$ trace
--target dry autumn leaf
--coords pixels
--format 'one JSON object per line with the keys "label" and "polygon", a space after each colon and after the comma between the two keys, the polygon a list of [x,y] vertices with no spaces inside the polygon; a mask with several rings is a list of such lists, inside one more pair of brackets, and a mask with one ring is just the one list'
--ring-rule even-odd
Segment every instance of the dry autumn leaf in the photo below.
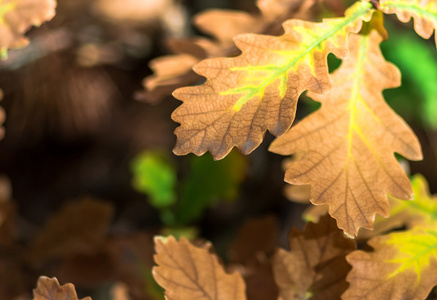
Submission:
{"label": "dry autumn leaf", "polygon": [[[437,27],[437,2],[434,0],[381,0],[380,3],[380,7],[381,11],[387,14],[396,14],[400,21],[406,23],[412,18],[414,19],[414,28],[418,35],[426,39],[430,38]],[[435,40],[437,47],[437,34]]]}
{"label": "dry autumn leaf", "polygon": [[[42,275],[38,280],[37,287],[33,291],[34,296],[33,300],[79,300],[79,299],[76,293],[74,285],[70,283],[61,286],[56,278],[49,278]],[[91,300],[90,296],[80,299],[83,300]]]}
{"label": "dry autumn leaf", "polygon": [[280,290],[280,300],[293,300],[301,299],[324,300],[339,299],[341,294],[345,291],[348,285],[345,279],[347,274],[351,268],[346,261],[346,255],[355,250],[355,244],[352,240],[345,238],[341,230],[338,229],[334,220],[328,215],[324,215],[317,224],[313,223],[308,223],[304,231],[293,228],[289,234],[290,252],[279,249],[273,259],[273,264],[275,279]]}
{"label": "dry autumn leaf", "polygon": [[0,3],[0,54],[5,55],[8,48],[19,48],[27,45],[28,41],[23,35],[31,26],[38,26],[54,17],[55,14],[56,0],[2,0]]}
{"label": "dry autumn leaf", "polygon": [[36,238],[32,244],[30,250],[30,259],[34,262],[38,262],[57,257],[69,257],[80,254],[93,254],[103,242],[109,225],[112,218],[113,208],[110,204],[88,198],[86,198],[78,202],[73,202],[66,205],[55,215],[48,221],[43,230]]}
{"label": "dry autumn leaf", "polygon": [[331,77],[334,88],[326,95],[309,94],[313,99],[322,103],[321,109],[306,118],[286,134],[272,143],[270,150],[283,155],[304,151],[305,155],[286,171],[285,181],[292,184],[311,184],[311,202],[316,205],[329,204],[329,212],[337,221],[339,226],[348,236],[356,236],[360,227],[371,229],[376,213],[388,218],[389,211],[388,192],[399,199],[411,199],[412,191],[408,178],[392,152],[396,152],[411,160],[420,160],[422,156],[418,139],[404,121],[391,110],[382,97],[382,90],[400,85],[400,73],[395,66],[385,61],[378,47],[382,39],[374,30],[369,35],[350,35],[350,56]]}
{"label": "dry autumn leaf", "polygon": [[436,223],[428,228],[420,226],[408,231],[375,237],[368,243],[374,248],[373,252],[356,251],[347,256],[347,260],[353,267],[347,278],[350,286],[343,296],[343,300],[360,299],[388,299],[392,300],[403,299],[425,299],[433,287],[437,285],[437,236]]}
{"label": "dry autumn leaf", "polygon": [[326,57],[330,52],[341,58],[347,57],[347,37],[350,33],[359,31],[364,20],[369,20],[373,11],[369,2],[358,2],[346,11],[346,16],[342,18],[325,19],[322,23],[315,23],[298,20],[289,20],[283,24],[285,34],[279,37],[250,34],[239,35],[234,41],[243,54],[233,58],[221,58],[204,60],[194,68],[195,72],[207,78],[206,82],[200,86],[182,88],[175,91],[173,96],[185,102],[172,113],[172,119],[182,125],[176,129],[177,143],[173,153],[183,155],[192,152],[199,156],[209,150],[216,160],[225,157],[235,145],[244,154],[250,153],[261,143],[266,130],[279,137],[287,131],[293,122],[298,98],[303,91],[308,90],[319,93],[327,92],[331,86],[329,77]]}
{"label": "dry autumn leaf", "polygon": [[[176,88],[192,84],[201,81],[201,77],[192,71],[192,67],[202,59],[209,58],[234,55],[238,53],[232,40],[234,36],[244,33],[256,33],[281,34],[280,24],[291,17],[308,19],[309,8],[319,1],[317,0],[258,0],[257,5],[261,13],[260,15],[253,15],[243,12],[219,10],[211,10],[197,14],[194,18],[194,23],[200,30],[211,34],[214,39],[207,39],[198,37],[186,40],[172,40],[168,41],[169,50],[177,55],[168,55],[157,58],[151,61],[150,66],[154,74],[145,78],[143,82],[146,92],[138,93],[137,99],[151,103],[157,103],[165,97],[170,95]],[[172,64],[172,68],[166,67]]]}
{"label": "dry autumn leaf", "polygon": [[194,247],[187,239],[182,238],[178,242],[174,237],[170,236],[168,238],[160,237],[155,237],[155,249],[157,253],[154,258],[158,266],[153,268],[153,274],[157,282],[167,291],[165,293],[168,300],[185,299],[194,299],[239,300],[246,299],[245,294],[245,285],[241,275],[237,273],[227,274],[219,263],[217,257],[208,251],[209,244],[202,248]]}

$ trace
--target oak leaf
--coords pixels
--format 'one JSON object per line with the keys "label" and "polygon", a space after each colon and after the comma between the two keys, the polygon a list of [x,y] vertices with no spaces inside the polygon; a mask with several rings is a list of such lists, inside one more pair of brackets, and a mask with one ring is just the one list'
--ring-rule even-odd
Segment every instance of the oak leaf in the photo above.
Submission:
{"label": "oak leaf", "polygon": [[425,178],[421,174],[417,174],[412,177],[411,182],[414,195],[414,199],[407,201],[399,199],[389,196],[390,210],[390,214],[389,218],[384,218],[377,216],[374,223],[374,229],[371,231],[361,229],[357,237],[361,239],[372,237],[387,232],[392,229],[404,227],[411,229],[417,226],[425,224],[430,224],[433,222],[437,222],[437,195],[431,196],[429,190],[428,184]]}
{"label": "oak leaf", "polygon": [[318,223],[308,223],[304,231],[293,228],[289,234],[290,252],[279,249],[273,259],[273,264],[275,279],[280,290],[280,300],[305,299],[339,299],[341,294],[345,291],[348,285],[345,279],[350,267],[346,261],[346,255],[355,250],[355,244],[352,240],[345,238],[341,230],[338,229],[334,220],[328,215],[321,217]]}
{"label": "oak leaf", "polygon": [[347,36],[360,30],[363,20],[368,20],[373,12],[369,2],[358,2],[346,11],[346,16],[342,18],[325,19],[322,23],[315,23],[298,20],[289,20],[283,24],[285,34],[279,37],[251,34],[239,35],[234,40],[242,54],[233,58],[221,58],[205,60],[194,67],[195,72],[207,78],[206,82],[200,86],[182,88],[175,91],[172,95],[185,102],[172,113],[172,119],[182,125],[176,129],[177,142],[174,152],[179,156],[190,152],[201,155],[207,151],[211,152],[215,159],[220,159],[227,155],[235,145],[244,154],[250,153],[261,143],[266,130],[277,136],[284,134],[293,123],[298,97],[306,90],[324,94],[331,88],[327,64],[327,54],[332,53],[344,59],[347,55]]}
{"label": "oak leaf", "polygon": [[19,48],[27,45],[28,41],[23,35],[31,26],[38,26],[42,23],[53,18],[55,14],[56,0],[4,0],[0,2],[0,51],[4,56],[8,48]]}
{"label": "oak leaf", "polygon": [[343,300],[358,299],[425,299],[437,282],[437,237],[436,222],[433,226],[425,227],[419,226],[407,231],[376,237],[369,241],[369,245],[374,248],[373,252],[356,251],[347,256],[347,260],[353,267],[347,278],[350,286],[343,296]]}
{"label": "oak leaf", "polygon": [[64,258],[79,254],[93,254],[103,242],[109,225],[112,218],[113,208],[109,203],[106,203],[89,198],[85,198],[80,201],[66,204],[62,209],[49,220],[40,234],[36,237],[31,246],[30,251],[30,259],[34,262],[39,262],[54,258]]}
{"label": "oak leaf", "polygon": [[153,274],[157,282],[164,288],[167,299],[214,299],[221,300],[246,299],[245,294],[245,285],[240,274],[236,273],[230,274],[226,274],[220,265],[216,256],[208,252],[209,244],[202,248],[196,247],[190,244],[188,240],[182,238],[178,242],[174,237],[170,236],[168,238],[160,237],[155,237],[155,249],[157,253],[154,258],[158,266],[153,268]]}
{"label": "oak leaf", "polygon": [[[437,2],[434,0],[381,0],[380,3],[380,10],[387,14],[396,14],[400,22],[408,23],[412,17],[414,20],[414,28],[417,34],[426,39],[430,38],[437,27]],[[435,40],[437,47],[437,34]]]}
{"label": "oak leaf", "polygon": [[[309,9],[321,0],[258,0],[257,5],[261,14],[250,14],[243,12],[223,10],[210,10],[197,14],[194,18],[194,23],[198,29],[212,35],[213,39],[197,37],[184,40],[168,40],[168,49],[175,55],[166,55],[152,60],[150,66],[154,74],[145,78],[143,82],[146,91],[138,93],[136,99],[152,103],[157,103],[165,97],[170,95],[176,88],[200,82],[202,77],[192,71],[192,67],[203,59],[224,56],[230,56],[239,54],[232,39],[235,35],[245,33],[264,33],[276,35],[282,32],[281,26],[282,22],[293,17],[298,18],[309,19]],[[165,68],[171,64],[173,68]]]}
{"label": "oak leaf", "polygon": [[329,204],[329,212],[337,221],[339,226],[348,236],[355,236],[360,227],[371,229],[376,213],[388,218],[389,211],[388,192],[399,199],[411,199],[412,191],[408,178],[394,156],[394,151],[412,160],[420,160],[422,156],[418,139],[404,121],[391,110],[382,97],[382,89],[400,86],[400,74],[397,68],[384,60],[379,48],[382,38],[373,30],[370,35],[351,35],[349,43],[350,47],[350,56],[337,71],[332,74],[333,89],[327,95],[307,94],[314,99],[322,103],[322,108],[303,120],[286,134],[272,143],[270,150],[283,155],[288,155],[302,151],[306,154],[286,171],[285,180],[291,184],[311,184],[311,202],[316,205]]}
{"label": "oak leaf", "polygon": [[[74,285],[70,283],[61,286],[56,278],[49,278],[44,276],[40,276],[38,280],[36,289],[33,290],[33,294],[34,296],[33,300],[79,300],[79,299],[76,293]],[[85,297],[80,300],[91,300],[91,297]]]}

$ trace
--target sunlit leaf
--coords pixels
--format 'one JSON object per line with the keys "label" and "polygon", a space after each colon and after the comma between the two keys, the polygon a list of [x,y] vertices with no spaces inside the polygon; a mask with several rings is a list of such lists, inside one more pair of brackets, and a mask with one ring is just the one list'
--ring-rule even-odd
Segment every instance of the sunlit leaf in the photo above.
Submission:
{"label": "sunlit leaf", "polygon": [[342,231],[337,228],[335,221],[328,215],[321,217],[317,224],[313,223],[308,223],[304,232],[293,228],[289,235],[290,251],[278,250],[273,259],[273,263],[275,278],[280,290],[280,300],[316,299],[321,300],[339,299],[341,294],[345,291],[348,285],[345,279],[350,268],[345,259],[346,255],[355,250],[355,243],[351,240],[344,237]]}
{"label": "sunlit leaf", "polygon": [[55,14],[56,0],[2,0],[0,3],[0,52],[4,54],[6,53],[7,49],[15,48],[19,48],[27,45],[28,41],[23,34],[32,26],[38,26],[42,23],[51,19]]}
{"label": "sunlit leaf", "polygon": [[178,300],[192,299],[240,300],[246,299],[245,294],[245,284],[239,273],[227,274],[219,263],[217,257],[208,251],[209,245],[207,245],[203,248],[199,248],[192,245],[183,237],[178,242],[171,236],[167,238],[161,237],[155,237],[155,249],[157,253],[155,256],[155,262],[159,265],[153,268],[153,274],[157,282],[164,288],[167,299]]}
{"label": "sunlit leaf", "polygon": [[417,160],[422,158],[420,145],[417,138],[408,126],[390,108],[385,102],[381,94],[383,89],[395,87],[400,84],[400,74],[396,67],[384,60],[379,48],[382,38],[373,30],[370,35],[350,35],[350,57],[344,61],[341,67],[332,74],[333,89],[326,95],[309,94],[313,99],[322,103],[321,109],[306,118],[286,134],[272,143],[271,151],[284,155],[288,155],[302,151],[306,154],[286,171],[285,180],[292,184],[311,184],[311,203],[316,204],[328,204],[330,215],[337,219],[338,225],[347,234],[351,236],[356,235],[360,226],[371,229],[376,213],[388,218],[389,208],[387,193],[402,199],[410,199],[412,195],[411,185],[405,173],[396,160],[393,152],[397,152],[409,159]]}
{"label": "sunlit leaf", "polygon": [[277,136],[281,135],[287,131],[293,122],[298,98],[303,91],[308,90],[319,93],[328,92],[330,85],[326,56],[331,53],[343,58],[347,56],[347,37],[349,33],[359,31],[363,21],[370,18],[372,11],[369,2],[359,2],[347,10],[345,18],[326,19],[321,24],[297,20],[290,20],[284,23],[285,34],[279,37],[263,35],[248,34],[237,36],[234,41],[243,54],[233,58],[220,58],[201,61],[194,69],[199,74],[207,78],[203,85],[178,89],[173,96],[185,102],[173,112],[172,118],[182,125],[175,130],[178,139],[174,151],[178,156],[192,152],[199,156],[209,150],[215,159],[222,159],[235,146],[245,154],[250,153],[261,143],[266,130]]}
{"label": "sunlit leaf", "polygon": [[[34,296],[33,300],[79,300],[74,285],[70,283],[61,286],[56,278],[49,278],[42,275],[38,280],[37,287],[33,291]],[[85,297],[80,300],[91,300],[91,297]]]}
{"label": "sunlit leaf", "polygon": [[[384,13],[391,14],[396,14],[400,21],[405,22],[409,22],[412,17],[414,20],[414,29],[420,36],[426,39],[430,38],[437,26],[437,2],[434,0],[380,0],[380,8]],[[437,45],[437,35],[436,38],[436,47]]]}
{"label": "sunlit leaf", "polygon": [[411,230],[373,238],[368,244],[374,248],[373,252],[356,251],[347,256],[347,260],[353,267],[347,278],[351,285],[341,299],[347,300],[352,299],[425,299],[437,282],[437,236],[436,223],[431,227],[427,228],[418,226]]}
{"label": "sunlit leaf", "polygon": [[[311,7],[320,1],[318,0],[258,0],[257,5],[261,13],[251,14],[245,12],[213,9],[202,12],[194,16],[193,20],[195,25],[199,30],[212,35],[212,39],[200,37],[178,40],[170,40],[167,44],[172,55],[163,56],[152,60],[150,66],[154,73],[144,79],[143,84],[146,91],[137,94],[137,99],[151,103],[156,103],[168,96],[177,88],[197,83],[202,80],[200,76],[192,71],[192,67],[203,59],[224,56],[232,56],[238,53],[233,40],[234,36],[245,33],[258,33],[281,34],[281,28],[280,24],[284,21],[293,17],[306,19],[312,14]],[[104,2],[108,0],[100,0]]]}

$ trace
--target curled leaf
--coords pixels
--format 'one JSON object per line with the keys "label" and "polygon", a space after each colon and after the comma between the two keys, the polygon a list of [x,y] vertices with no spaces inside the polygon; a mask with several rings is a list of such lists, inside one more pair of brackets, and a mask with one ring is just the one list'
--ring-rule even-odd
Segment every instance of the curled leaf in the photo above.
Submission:
{"label": "curled leaf", "polygon": [[419,160],[423,157],[418,139],[404,121],[395,114],[382,98],[382,89],[397,87],[400,83],[400,73],[395,66],[385,61],[379,48],[382,38],[373,30],[370,35],[351,35],[349,44],[351,53],[338,70],[332,74],[333,89],[327,95],[309,94],[313,99],[322,103],[322,108],[303,120],[286,134],[273,142],[269,150],[284,155],[290,155],[294,153],[304,151],[304,156],[289,167],[285,175],[285,181],[291,184],[311,184],[311,202],[316,205],[329,204],[329,212],[337,221],[339,226],[348,236],[356,236],[360,227],[371,229],[376,213],[388,218],[389,206],[387,198],[388,192],[399,199],[410,199],[412,195],[411,185],[404,171],[395,158],[393,152],[397,152],[411,160]]}
{"label": "curled leaf", "polygon": [[168,238],[160,237],[155,237],[155,250],[156,248],[155,262],[159,265],[153,268],[153,274],[156,280],[166,291],[167,299],[193,299],[240,300],[246,299],[245,294],[245,285],[240,274],[235,273],[231,274],[226,274],[215,255],[208,252],[208,247],[200,248],[191,245],[188,240],[182,238],[178,242],[174,237],[170,236]]}

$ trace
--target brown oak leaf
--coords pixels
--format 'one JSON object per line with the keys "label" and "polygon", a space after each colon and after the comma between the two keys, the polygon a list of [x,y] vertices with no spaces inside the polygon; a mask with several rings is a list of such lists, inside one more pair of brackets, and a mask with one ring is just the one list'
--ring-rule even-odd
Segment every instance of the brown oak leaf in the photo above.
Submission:
{"label": "brown oak leaf", "polygon": [[199,86],[180,88],[172,94],[184,103],[176,109],[172,115],[173,120],[181,124],[176,130],[177,143],[173,153],[183,155],[191,152],[200,156],[208,150],[216,160],[225,157],[235,145],[243,154],[249,154],[261,143],[267,130],[277,137],[283,134],[290,128],[295,116],[297,101],[302,92],[308,90],[318,93],[326,93],[331,87],[328,71],[327,54],[332,53],[344,59],[348,54],[347,39],[349,33],[357,33],[361,28],[363,20],[369,20],[373,10],[368,2],[358,2],[347,10],[343,18],[326,19],[320,23],[316,23],[298,20],[289,20],[283,24],[285,34],[278,37],[265,35],[247,34],[237,36],[234,41],[243,54],[232,58],[220,58],[204,60],[194,67],[195,72],[207,78],[206,82]]}
{"label": "brown oak leaf", "polygon": [[290,251],[279,249],[273,259],[273,266],[275,279],[280,290],[280,300],[296,300],[301,299],[324,300],[339,299],[341,294],[345,291],[348,286],[346,280],[346,276],[351,268],[346,261],[346,255],[356,249],[355,244],[352,240],[345,238],[341,230],[337,228],[335,220],[328,215],[321,217],[318,223],[308,223],[304,231],[293,228],[289,235]]}
{"label": "brown oak leaf", "polygon": [[110,204],[89,198],[85,198],[80,201],[68,203],[56,214],[48,221],[40,234],[36,237],[31,246],[30,251],[30,259],[35,263],[47,260],[48,259],[61,257],[65,258],[80,254],[93,254],[103,242],[109,225],[112,218],[113,208]]}
{"label": "brown oak leaf", "polygon": [[311,202],[316,205],[329,204],[329,213],[336,219],[340,228],[350,236],[355,236],[360,227],[371,229],[376,213],[388,218],[389,210],[388,193],[400,199],[410,199],[412,195],[411,185],[403,169],[397,162],[393,152],[396,152],[412,160],[420,160],[422,156],[420,144],[417,138],[405,122],[392,111],[382,97],[382,89],[400,86],[400,74],[397,68],[384,60],[379,48],[382,38],[373,30],[370,35],[350,35],[350,56],[332,76],[333,89],[327,95],[307,94],[314,99],[322,103],[322,108],[303,120],[286,134],[272,143],[270,150],[283,155],[288,155],[302,151],[306,153],[286,171],[285,180],[291,184],[311,184]]}
{"label": "brown oak leaf", "polygon": [[153,268],[153,274],[157,282],[164,288],[167,299],[172,300],[196,299],[237,300],[241,300],[246,299],[245,294],[245,285],[241,275],[237,273],[227,274],[219,263],[217,257],[209,252],[210,244],[206,244],[204,247],[200,248],[191,245],[189,241],[182,237],[178,242],[174,237],[170,236],[166,238],[162,237],[155,237],[155,249],[157,253],[154,258],[158,266]]}
{"label": "brown oak leaf", "polygon": [[[151,60],[150,67],[155,73],[144,79],[143,84],[146,90],[137,94],[136,99],[152,103],[156,103],[172,93],[176,88],[192,84],[201,81],[201,76],[193,72],[192,68],[203,59],[224,56],[230,56],[238,53],[233,40],[234,36],[245,33],[266,33],[275,35],[282,33],[282,22],[292,17],[306,19],[311,18],[307,14],[308,8],[316,4],[319,0],[258,0],[257,4],[260,10],[260,14],[251,14],[243,12],[222,10],[210,10],[197,14],[194,18],[194,23],[200,30],[212,35],[214,39],[208,39],[199,37],[183,40],[168,40],[168,49],[176,55],[168,55]],[[164,71],[169,62],[175,67],[171,69]],[[160,75],[165,73],[165,77]]]}
{"label": "brown oak leaf", "polygon": [[53,18],[55,14],[56,0],[4,0],[0,2],[0,52],[3,53],[9,48],[19,48],[27,45],[28,41],[23,35],[31,26],[38,26],[42,23]]}
{"label": "brown oak leaf", "polygon": [[353,267],[347,278],[350,286],[343,296],[343,300],[364,299],[368,300],[379,299],[386,299],[391,300],[404,299],[413,300],[426,299],[432,288],[437,285],[437,234],[436,225],[435,221],[426,227],[418,226],[410,230],[376,237],[370,240],[369,244],[374,250],[373,252],[355,251],[347,256],[347,260]]}
{"label": "brown oak leaf", "polygon": [[[49,278],[44,276],[40,276],[38,280],[36,289],[33,290],[33,294],[34,296],[33,300],[79,300],[74,285],[70,283],[61,286],[56,278]],[[91,297],[85,297],[80,300],[91,300]]]}

